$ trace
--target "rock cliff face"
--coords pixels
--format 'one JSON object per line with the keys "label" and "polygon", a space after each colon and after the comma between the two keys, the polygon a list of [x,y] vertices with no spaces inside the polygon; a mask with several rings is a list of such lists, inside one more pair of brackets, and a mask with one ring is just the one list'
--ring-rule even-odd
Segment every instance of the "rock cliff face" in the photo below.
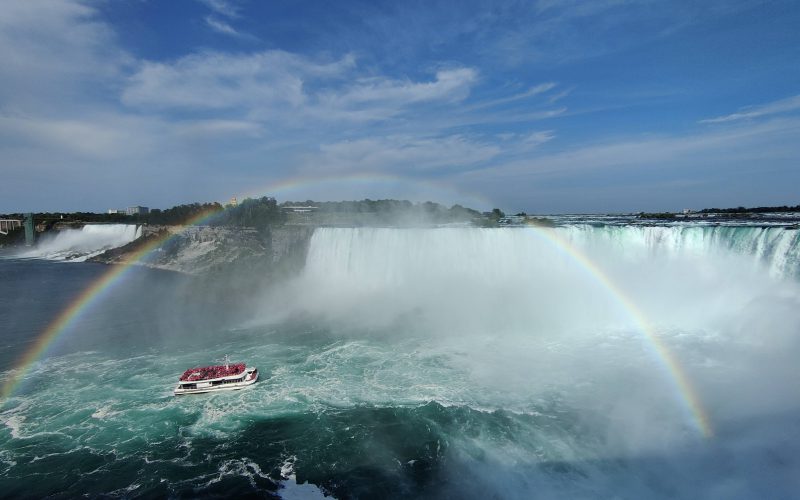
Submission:
{"label": "rock cliff face", "polygon": [[259,232],[254,229],[198,226],[144,226],[140,238],[125,246],[110,250],[92,259],[97,262],[119,264],[131,262],[146,244],[155,248],[138,261],[141,265],[195,275],[207,275],[216,272],[229,272],[235,268],[240,272],[248,270],[260,272],[292,272],[302,267],[313,228],[293,226],[277,227],[268,232]]}
{"label": "rock cliff face", "polygon": [[311,237],[314,231],[314,227],[302,226],[285,226],[272,229],[270,235],[270,246],[271,260],[274,268],[284,272],[294,272],[302,268],[305,263]]}
{"label": "rock cliff face", "polygon": [[171,235],[158,247],[143,259],[146,264],[154,267],[191,274],[206,274],[244,260],[256,262],[266,259],[269,253],[268,244],[254,230],[204,227],[194,226],[178,229],[169,228]]}

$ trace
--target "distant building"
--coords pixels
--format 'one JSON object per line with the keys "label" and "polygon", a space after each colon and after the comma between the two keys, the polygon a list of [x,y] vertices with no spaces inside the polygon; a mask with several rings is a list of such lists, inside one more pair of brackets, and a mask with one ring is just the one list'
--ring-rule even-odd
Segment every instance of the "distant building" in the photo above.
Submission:
{"label": "distant building", "polygon": [[506,216],[497,220],[498,224],[503,225],[521,225],[525,222],[526,218],[525,216],[517,215]]}
{"label": "distant building", "polygon": [[228,205],[232,207],[234,207],[238,206],[238,201],[236,196],[233,196],[230,200],[229,204]]}
{"label": "distant building", "polygon": [[288,211],[295,213],[304,213],[313,212],[319,208],[315,206],[283,206],[282,209]]}
{"label": "distant building", "polygon": [[125,214],[127,210],[123,209],[108,209],[107,213],[110,214]]}
{"label": "distant building", "polygon": [[125,210],[126,215],[145,215],[149,213],[149,209],[148,207],[136,206],[132,206],[134,207],[129,207]]}

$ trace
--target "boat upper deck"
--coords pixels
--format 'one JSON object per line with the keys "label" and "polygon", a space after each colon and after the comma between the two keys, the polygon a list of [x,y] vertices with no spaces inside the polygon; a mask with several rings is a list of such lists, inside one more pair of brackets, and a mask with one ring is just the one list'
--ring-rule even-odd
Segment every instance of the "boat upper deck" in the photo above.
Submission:
{"label": "boat upper deck", "polygon": [[244,363],[235,363],[237,364],[220,365],[204,367],[191,368],[185,371],[181,376],[179,380],[182,381],[202,381],[242,374],[245,370],[246,366]]}

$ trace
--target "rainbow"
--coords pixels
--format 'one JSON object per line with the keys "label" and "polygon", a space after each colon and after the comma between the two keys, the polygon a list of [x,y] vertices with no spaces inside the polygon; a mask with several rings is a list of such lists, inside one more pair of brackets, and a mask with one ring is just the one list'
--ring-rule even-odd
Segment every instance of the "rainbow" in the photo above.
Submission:
{"label": "rainbow", "polygon": [[[675,387],[680,400],[700,433],[707,438],[713,437],[713,429],[709,419],[686,375],[670,350],[654,331],[649,322],[633,301],[613,282],[607,274],[585,255],[552,229],[537,228],[531,232],[554,246],[576,263],[612,296],[623,311],[629,315],[646,340]],[[16,391],[34,363],[43,356],[50,345],[85,311],[98,301],[109,288],[123,277],[130,268],[175,235],[167,234],[148,242],[136,250],[124,264],[114,265],[83,291],[57,316],[39,336],[28,351],[20,358],[0,391],[0,404],[4,404]],[[190,225],[206,222],[219,212],[211,210],[192,217],[183,224]],[[271,185],[280,191],[301,186],[302,181],[293,179]]]}
{"label": "rainbow", "polygon": [[709,418],[687,376],[670,349],[659,337],[655,332],[652,326],[638,307],[628,296],[602,269],[562,236],[555,229],[541,228],[536,228],[531,232],[554,246],[583,268],[586,273],[590,276],[613,297],[622,310],[631,318],[639,331],[643,334],[655,357],[661,364],[675,388],[678,396],[698,431],[706,438],[713,438],[713,428]]}

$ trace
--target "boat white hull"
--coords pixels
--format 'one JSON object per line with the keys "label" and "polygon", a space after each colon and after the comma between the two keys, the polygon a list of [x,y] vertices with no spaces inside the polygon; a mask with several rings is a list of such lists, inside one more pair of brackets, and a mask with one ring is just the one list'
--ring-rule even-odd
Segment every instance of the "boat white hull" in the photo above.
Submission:
{"label": "boat white hull", "polygon": [[180,383],[174,390],[174,395],[197,394],[235,390],[239,390],[254,384],[258,379],[259,372],[255,371],[251,373],[249,371],[242,382],[235,382],[218,385],[201,386],[202,382],[197,384],[197,388],[182,388]]}

